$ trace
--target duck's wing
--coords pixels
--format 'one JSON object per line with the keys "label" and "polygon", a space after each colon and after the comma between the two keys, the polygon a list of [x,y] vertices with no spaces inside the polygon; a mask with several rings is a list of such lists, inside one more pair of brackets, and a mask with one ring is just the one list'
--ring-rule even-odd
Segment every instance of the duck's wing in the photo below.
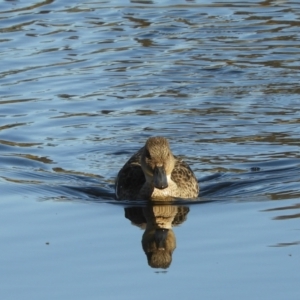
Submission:
{"label": "duck's wing", "polygon": [[175,166],[173,170],[171,175],[171,179],[175,182],[178,188],[178,191],[180,191],[180,197],[185,198],[194,198],[198,197],[199,191],[199,187],[197,179],[193,172],[190,168],[188,164],[179,158],[175,157],[176,161]]}
{"label": "duck's wing", "polygon": [[118,173],[115,185],[116,195],[117,199],[124,200],[132,200],[136,199],[141,189],[145,182],[145,177],[140,164],[140,159],[143,148],[142,148],[129,159]]}

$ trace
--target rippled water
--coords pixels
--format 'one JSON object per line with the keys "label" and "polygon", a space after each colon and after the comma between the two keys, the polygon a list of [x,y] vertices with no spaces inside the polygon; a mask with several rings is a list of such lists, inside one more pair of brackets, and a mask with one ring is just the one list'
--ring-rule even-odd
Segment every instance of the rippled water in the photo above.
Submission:
{"label": "rippled water", "polygon": [[[0,276],[3,286],[0,290],[1,299],[17,299],[23,294],[32,299],[63,297],[98,299],[100,293],[117,300],[121,294],[136,299],[143,293],[145,298],[188,295],[195,299],[202,296],[208,298],[252,299],[258,296],[276,299],[299,299],[299,200],[300,180],[299,139],[300,107],[299,103],[300,59],[300,3],[295,1],[90,1],[5,1],[0,4],[1,17],[0,22],[0,124],[1,258]],[[169,139],[173,152],[187,160],[199,179],[201,191],[196,203],[178,203],[178,210],[186,212],[180,218],[174,214],[173,230],[177,246],[168,269],[150,269],[140,243],[146,224],[145,207],[129,208],[127,203],[116,203],[113,188],[115,175],[128,158],[151,135],[163,135]]]}

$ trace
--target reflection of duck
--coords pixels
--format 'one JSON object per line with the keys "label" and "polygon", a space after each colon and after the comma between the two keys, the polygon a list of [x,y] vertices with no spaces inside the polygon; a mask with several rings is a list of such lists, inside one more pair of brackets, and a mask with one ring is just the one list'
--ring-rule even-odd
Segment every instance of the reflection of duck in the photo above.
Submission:
{"label": "reflection of duck", "polygon": [[199,192],[199,188],[197,180],[193,172],[187,164],[172,154],[167,139],[160,137],[150,137],[146,142],[145,146],[143,147],[130,158],[119,172],[116,181],[116,195],[118,199],[129,200],[141,199],[164,200],[170,200],[174,197],[183,198],[196,198]]}
{"label": "reflection of duck", "polygon": [[169,267],[172,261],[172,254],[176,247],[176,238],[171,226],[180,224],[186,220],[187,213],[189,212],[189,208],[185,207],[166,205],[158,205],[154,206],[150,205],[146,207],[137,207],[125,208],[125,217],[131,220],[136,225],[145,229],[142,239],[142,246],[147,258],[149,265],[154,268],[163,268],[165,269]]}

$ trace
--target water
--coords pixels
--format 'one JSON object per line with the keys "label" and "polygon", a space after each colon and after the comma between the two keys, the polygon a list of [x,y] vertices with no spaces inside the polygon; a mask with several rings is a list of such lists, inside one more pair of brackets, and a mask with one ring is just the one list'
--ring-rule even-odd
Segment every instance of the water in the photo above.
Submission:
{"label": "water", "polygon": [[[299,299],[299,192],[300,188],[299,131],[300,116],[299,99],[299,27],[300,5],[295,1],[115,1],[46,1],[42,2],[8,1],[1,2],[0,57],[0,181],[1,299],[17,299],[21,297],[34,299],[97,298],[102,295],[111,299],[167,297],[252,299],[256,297],[279,299]],[[195,172],[202,188],[196,203],[176,203],[186,213],[172,225],[176,244],[168,269],[156,269],[149,266],[141,244],[146,221],[142,213],[133,214],[134,219],[128,218],[128,207],[139,204],[115,203],[113,185],[116,174],[131,154],[143,145],[148,136],[163,135],[169,139],[173,152],[186,160]],[[134,212],[146,209],[137,206]]]}

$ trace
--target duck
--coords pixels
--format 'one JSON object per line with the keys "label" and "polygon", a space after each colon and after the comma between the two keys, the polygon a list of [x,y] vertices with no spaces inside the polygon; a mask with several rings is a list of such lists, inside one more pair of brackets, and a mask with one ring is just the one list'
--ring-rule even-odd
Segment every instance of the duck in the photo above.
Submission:
{"label": "duck", "polygon": [[125,164],[118,173],[115,184],[115,191],[117,200],[138,200],[171,201],[175,198],[188,199],[193,199],[198,197],[199,193],[199,185],[195,175],[187,163],[172,153],[168,140],[164,137],[158,136],[148,138],[144,146],[135,153],[131,157]]}

